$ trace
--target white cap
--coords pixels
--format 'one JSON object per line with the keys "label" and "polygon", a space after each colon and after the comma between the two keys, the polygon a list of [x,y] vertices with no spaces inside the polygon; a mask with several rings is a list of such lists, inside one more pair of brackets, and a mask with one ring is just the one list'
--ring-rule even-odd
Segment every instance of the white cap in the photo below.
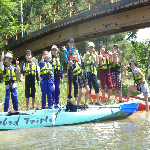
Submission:
{"label": "white cap", "polygon": [[95,44],[93,42],[89,42],[88,45],[88,47],[93,46],[91,47],[95,47]]}
{"label": "white cap", "polygon": [[53,49],[57,49],[58,51],[58,47],[55,45],[53,45],[51,49],[52,50]]}
{"label": "white cap", "polygon": [[7,53],[6,56],[7,57],[12,58],[12,54],[11,53]]}

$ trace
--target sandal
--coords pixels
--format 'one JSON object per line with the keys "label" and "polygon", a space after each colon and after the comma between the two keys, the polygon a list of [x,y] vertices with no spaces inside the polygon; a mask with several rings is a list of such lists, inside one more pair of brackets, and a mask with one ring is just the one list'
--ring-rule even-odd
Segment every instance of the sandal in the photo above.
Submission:
{"label": "sandal", "polygon": [[89,105],[93,105],[93,102],[92,102],[90,103],[89,104]]}

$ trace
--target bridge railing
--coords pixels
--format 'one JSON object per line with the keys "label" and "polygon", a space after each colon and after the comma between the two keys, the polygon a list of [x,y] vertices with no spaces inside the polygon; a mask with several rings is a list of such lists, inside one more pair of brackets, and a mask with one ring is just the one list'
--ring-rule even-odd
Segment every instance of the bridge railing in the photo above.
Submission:
{"label": "bridge railing", "polygon": [[[17,40],[22,37],[22,27],[24,27],[23,31],[24,35],[24,36],[28,35],[33,32],[40,29],[53,23],[55,23],[66,18],[72,17],[72,16],[80,13],[97,7],[104,4],[110,3],[117,2],[117,0],[103,0],[102,2],[96,3],[95,4],[94,0],[86,0],[85,2],[76,4],[77,5],[73,5],[73,1],[69,0],[65,0],[65,1],[50,8],[31,18],[19,25],[16,29],[16,33],[13,35],[8,37],[7,34],[2,34],[4,35],[0,36],[0,45],[5,43],[6,41],[6,45],[7,45],[12,42]],[[65,7],[65,9],[61,11],[59,11],[60,6]],[[78,11],[76,11],[76,8],[78,8]]]}

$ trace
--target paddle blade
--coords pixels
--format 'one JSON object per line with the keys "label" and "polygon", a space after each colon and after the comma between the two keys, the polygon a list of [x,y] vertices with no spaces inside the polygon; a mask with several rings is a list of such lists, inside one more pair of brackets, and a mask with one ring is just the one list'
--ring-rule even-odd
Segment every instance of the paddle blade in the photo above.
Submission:
{"label": "paddle blade", "polygon": [[130,103],[128,104],[124,104],[120,105],[119,109],[123,112],[128,113],[132,113],[136,111],[137,111],[139,104],[137,103]]}

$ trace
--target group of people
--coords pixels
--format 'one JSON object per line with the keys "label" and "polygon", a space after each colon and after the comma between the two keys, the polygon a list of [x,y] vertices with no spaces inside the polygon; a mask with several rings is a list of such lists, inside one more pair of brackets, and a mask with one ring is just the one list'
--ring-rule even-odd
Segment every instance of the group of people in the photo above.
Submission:
{"label": "group of people", "polygon": [[[87,88],[86,89],[85,105],[88,105],[88,98],[92,106],[93,102],[91,96],[91,90],[93,85],[96,94],[97,104],[103,105],[99,99],[99,85],[97,79],[97,70],[99,70],[99,78],[101,82],[102,95],[104,104],[107,104],[107,100],[105,100],[105,95],[106,83],[108,87],[108,100],[110,97],[112,88],[116,99],[117,99],[117,89],[118,91],[119,99],[119,103],[123,102],[122,101],[122,92],[121,75],[121,71],[122,51],[120,51],[118,45],[114,44],[112,47],[112,52],[108,51],[106,52],[106,44],[99,44],[99,52],[95,51],[95,45],[93,42],[89,42],[87,47],[87,51],[82,58],[74,44],[74,40],[71,36],[67,41],[68,46],[67,50],[64,45],[63,48],[65,56],[65,61],[67,65],[67,93],[68,101],[71,101],[72,96],[71,95],[72,87],[72,83],[74,86],[74,90],[75,104],[79,105],[83,91],[83,87]],[[63,68],[62,64],[61,59],[58,55],[58,47],[54,44],[51,49],[51,58],[49,55],[49,51],[45,49],[42,52],[42,57],[39,63],[40,71],[41,82],[40,83],[42,95],[42,109],[45,109],[46,103],[46,98],[47,96],[49,110],[50,108],[51,110],[55,102],[57,108],[59,108],[60,82],[64,83],[63,82]],[[1,58],[0,67],[3,72],[3,78],[5,82],[5,96],[4,111],[7,112],[9,107],[10,91],[11,94],[13,105],[14,110],[18,111],[17,87],[15,82],[16,78],[16,73],[20,71],[19,62],[16,58],[16,68],[11,64],[12,60],[12,53],[7,53],[5,58],[6,64],[3,64],[4,56],[4,52],[2,52]],[[26,60],[23,62],[21,72],[25,77],[25,85],[26,107],[28,111],[29,97],[32,97],[32,109],[34,109],[35,99],[35,76],[39,86],[39,77],[38,72],[37,65],[32,59],[32,54],[30,50],[27,50],[25,56]],[[148,96],[149,90],[143,74],[141,70],[137,66],[136,61],[131,61],[131,67],[132,71],[130,74],[126,74],[127,64],[125,67],[124,73],[124,77],[133,76],[135,81],[136,85],[130,86],[128,90],[127,100],[129,100],[131,94],[131,90],[140,90],[143,92],[146,105],[146,111],[150,110],[149,109],[148,102]],[[79,95],[77,94],[79,89]]]}

